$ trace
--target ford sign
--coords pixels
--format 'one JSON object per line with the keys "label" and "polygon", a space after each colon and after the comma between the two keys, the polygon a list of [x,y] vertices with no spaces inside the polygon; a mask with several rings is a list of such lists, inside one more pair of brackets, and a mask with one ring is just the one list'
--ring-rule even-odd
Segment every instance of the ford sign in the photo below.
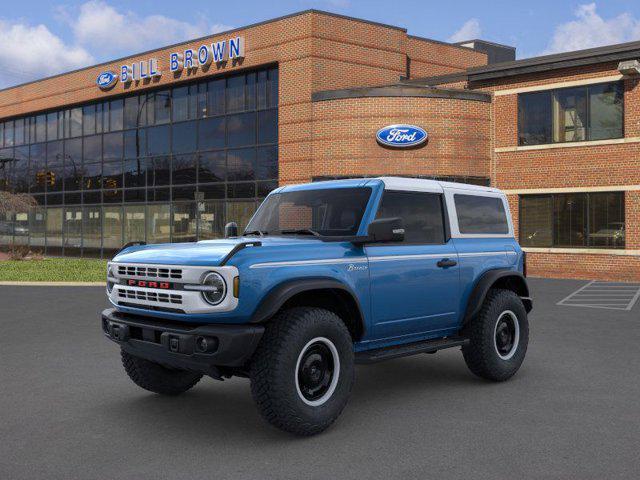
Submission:
{"label": "ford sign", "polygon": [[118,79],[117,75],[110,71],[103,72],[97,77],[96,82],[97,86],[102,90],[106,90],[114,86]]}
{"label": "ford sign", "polygon": [[427,141],[428,136],[426,131],[419,127],[411,125],[398,124],[384,127],[377,132],[376,137],[378,142],[383,145],[396,148],[404,148],[415,147],[422,144]]}

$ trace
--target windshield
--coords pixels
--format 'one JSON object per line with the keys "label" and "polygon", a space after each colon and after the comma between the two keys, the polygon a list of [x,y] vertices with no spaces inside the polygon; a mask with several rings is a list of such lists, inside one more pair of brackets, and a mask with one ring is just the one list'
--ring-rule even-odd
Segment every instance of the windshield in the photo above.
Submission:
{"label": "windshield", "polygon": [[356,235],[369,199],[372,189],[365,187],[356,188],[340,188],[305,190],[273,194],[267,197],[245,230],[245,235],[281,235],[292,234],[324,236],[352,236]]}

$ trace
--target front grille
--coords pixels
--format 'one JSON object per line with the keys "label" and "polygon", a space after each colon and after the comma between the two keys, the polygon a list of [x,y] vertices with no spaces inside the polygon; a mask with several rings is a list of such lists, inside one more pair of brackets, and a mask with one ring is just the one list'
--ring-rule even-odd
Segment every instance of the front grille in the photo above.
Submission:
{"label": "front grille", "polygon": [[118,288],[118,297],[122,299],[137,300],[144,302],[152,302],[176,304],[182,304],[182,295],[177,294],[156,292],[152,291],[138,290],[123,288]]}
{"label": "front grille", "polygon": [[182,269],[178,269],[158,267],[137,266],[129,265],[118,265],[118,274],[122,276],[167,279],[182,279]]}
{"label": "front grille", "polygon": [[[163,307],[152,305],[144,305],[144,310],[150,310],[164,312],[182,314],[186,314],[186,312],[182,309]],[[118,305],[125,307],[136,308],[141,308],[140,304],[128,302],[118,301]]]}

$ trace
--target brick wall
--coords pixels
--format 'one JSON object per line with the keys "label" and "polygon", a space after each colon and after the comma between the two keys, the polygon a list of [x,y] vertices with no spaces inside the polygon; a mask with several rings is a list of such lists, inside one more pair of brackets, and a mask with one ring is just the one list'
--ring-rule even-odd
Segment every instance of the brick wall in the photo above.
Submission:
{"label": "brick wall", "polygon": [[[313,169],[298,173],[306,175],[307,180],[313,176],[368,175],[372,173],[383,173],[393,175],[437,175],[488,176],[490,155],[490,103],[456,99],[403,97],[355,98],[314,102],[313,107]],[[384,148],[376,142],[376,133],[382,126],[403,122],[420,125],[429,133],[429,143],[421,148],[405,150]]]}
{"label": "brick wall", "polygon": [[575,253],[565,253],[527,253],[527,267],[529,276],[534,276],[552,278],[567,278],[612,281],[631,281],[636,282],[640,280],[640,256],[634,255],[610,255]]}
{"label": "brick wall", "polygon": [[[518,191],[530,189],[569,188],[578,190],[593,187],[634,187],[640,184],[640,143],[634,141],[640,134],[640,84],[638,79],[625,78],[624,83],[625,110],[624,115],[625,137],[629,143],[534,149],[514,151],[518,140],[518,114],[517,93],[494,96],[492,106],[493,123],[492,128],[492,138],[497,151],[493,151],[492,166],[492,184],[501,189]],[[625,191],[626,255],[615,255],[604,253],[572,253],[570,249],[565,252],[554,248],[553,253],[533,251],[528,254],[528,267],[530,275],[563,278],[573,278],[640,281],[640,255],[634,254],[640,247],[640,191]],[[494,81],[471,84],[471,88],[491,92],[580,80],[618,76],[617,64],[609,63],[584,67],[550,71],[536,74],[505,78]],[[518,195],[508,195],[517,235],[518,231]],[[513,151],[499,151],[506,148]]]}
{"label": "brick wall", "polygon": [[[0,119],[99,99],[103,100],[126,92],[143,90],[186,80],[208,77],[263,65],[277,63],[279,67],[279,146],[280,180],[288,183],[308,180],[314,167],[312,139],[312,113],[311,94],[316,91],[361,86],[372,86],[394,84],[406,73],[407,56],[409,52],[418,59],[421,67],[442,74],[449,72],[451,68],[461,69],[486,62],[486,55],[471,50],[427,41],[410,39],[404,29],[318,12],[310,11],[168,48],[162,48],[143,54],[24,85],[0,91]],[[170,73],[168,61],[171,53],[240,35],[245,37],[246,58],[236,63],[229,62],[175,75]],[[121,65],[149,59],[156,58],[163,75],[154,82],[132,84],[125,89],[119,82],[111,91],[103,92],[94,85],[97,75],[106,70],[118,72]]]}
{"label": "brick wall", "polygon": [[443,43],[417,37],[409,36],[407,38],[406,53],[410,61],[410,78],[419,78],[452,73],[461,72],[471,67],[487,65],[487,55],[469,48],[445,44]]}

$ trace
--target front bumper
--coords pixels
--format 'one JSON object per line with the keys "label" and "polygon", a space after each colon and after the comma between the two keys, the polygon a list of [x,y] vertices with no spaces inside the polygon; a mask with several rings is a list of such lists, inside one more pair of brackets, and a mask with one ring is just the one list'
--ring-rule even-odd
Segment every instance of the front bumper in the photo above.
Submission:
{"label": "front bumper", "polygon": [[243,367],[253,354],[264,332],[264,327],[260,325],[232,325],[226,324],[193,326],[152,318],[121,313],[114,309],[107,309],[102,312],[102,329],[107,337],[121,346],[127,353],[168,366],[215,376],[219,375],[216,367]]}

